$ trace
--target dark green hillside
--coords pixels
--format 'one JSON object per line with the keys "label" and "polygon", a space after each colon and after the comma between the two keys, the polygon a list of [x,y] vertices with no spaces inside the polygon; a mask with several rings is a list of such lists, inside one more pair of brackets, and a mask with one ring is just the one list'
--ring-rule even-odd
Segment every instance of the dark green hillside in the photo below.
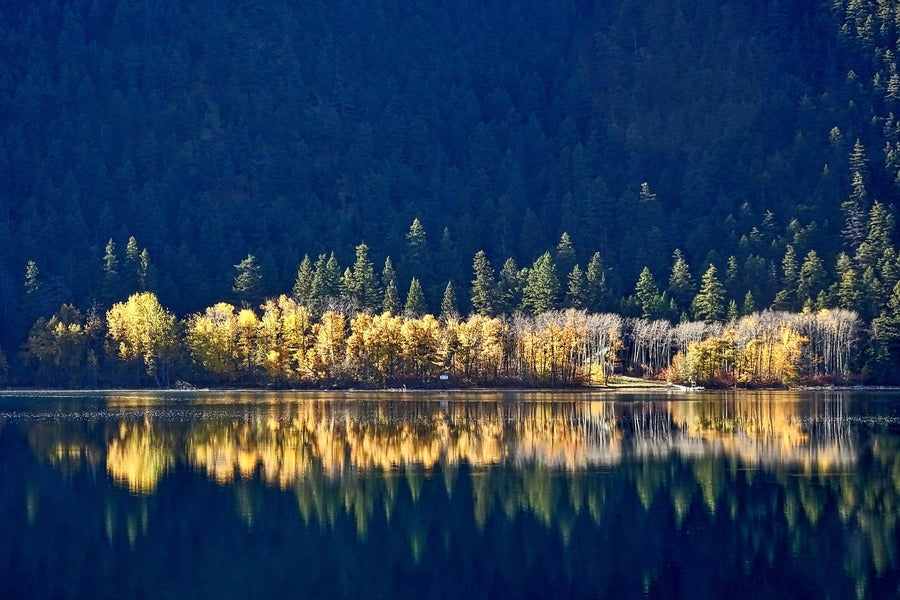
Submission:
{"label": "dark green hillside", "polygon": [[[681,249],[695,282],[714,264],[725,286],[725,300],[742,307],[750,291],[753,307],[844,306],[872,319],[881,313],[900,274],[892,216],[900,175],[898,1],[772,1],[444,2],[313,2],[51,0],[0,5],[0,344],[12,358],[37,316],[48,316],[64,302],[105,308],[139,289],[151,289],[179,315],[233,296],[234,266],[250,254],[259,260],[259,297],[291,290],[302,258],[335,252],[340,271],[354,262],[353,247],[366,241],[377,272],[390,255],[401,294],[416,276],[434,313],[449,280],[467,313],[473,255],[482,248],[498,271],[508,257],[527,267],[568,232],[572,250],[557,266],[563,281],[576,263],[583,273],[597,250],[605,266],[610,310],[678,319],[695,289],[667,290],[674,249]],[[656,308],[628,299],[645,265],[667,295]],[[784,265],[786,253],[794,256],[799,284]],[[413,241],[409,225],[418,217],[421,228]]]}

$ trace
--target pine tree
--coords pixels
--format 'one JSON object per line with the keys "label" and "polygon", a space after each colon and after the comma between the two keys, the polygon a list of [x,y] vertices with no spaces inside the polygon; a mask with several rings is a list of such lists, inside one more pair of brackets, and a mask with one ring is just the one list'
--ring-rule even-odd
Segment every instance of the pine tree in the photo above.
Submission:
{"label": "pine tree", "polygon": [[746,316],[752,314],[756,311],[756,307],[755,300],[751,291],[748,290],[745,295],[741,309],[741,313]]}
{"label": "pine tree", "polygon": [[125,268],[124,277],[124,292],[128,294],[144,290],[139,290],[140,284],[140,270],[141,266],[140,257],[141,252],[135,237],[131,235],[126,244]]}
{"label": "pine tree", "polygon": [[731,322],[737,320],[740,314],[736,300],[731,299],[728,304],[726,316],[727,321]]}
{"label": "pine tree", "polygon": [[493,316],[497,309],[497,293],[493,268],[483,250],[479,250],[473,260],[473,270],[474,276],[471,289],[471,301],[473,309],[477,314],[484,316]]}
{"label": "pine tree", "polygon": [[427,243],[427,238],[425,230],[419,219],[415,217],[406,235],[407,245],[402,267],[405,274],[419,278],[429,276],[427,265],[428,252]]}
{"label": "pine tree", "polygon": [[458,317],[459,313],[455,291],[452,282],[448,281],[447,285],[445,288],[441,304],[440,320],[445,324],[450,320]]}
{"label": "pine tree", "polygon": [[861,179],[865,180],[868,179],[868,159],[866,155],[864,147],[859,138],[857,138],[851,151],[849,158],[849,173],[858,173]]}
{"label": "pine tree", "polygon": [[29,259],[26,263],[24,282],[24,286],[26,297],[33,298],[37,298],[42,289],[42,283],[39,268],[35,261]]}
{"label": "pine tree", "polygon": [[780,310],[795,310],[797,301],[797,287],[799,275],[799,269],[797,263],[796,254],[793,246],[789,244],[786,247],[785,254],[782,261],[782,289],[778,291],[773,302],[773,307]]}
{"label": "pine tree", "polygon": [[498,296],[497,301],[497,312],[503,314],[511,314],[521,303],[524,283],[520,276],[520,272],[514,259],[509,257],[504,263],[499,274],[499,279],[497,285]]}
{"label": "pine tree", "polygon": [[560,286],[555,264],[550,253],[545,251],[533,264],[529,270],[527,280],[523,290],[522,308],[531,314],[536,315],[557,308]]}
{"label": "pine tree", "polygon": [[150,292],[154,291],[156,286],[155,275],[148,250],[145,247],[141,252],[139,257],[138,278],[138,285],[141,292]]}
{"label": "pine tree", "polygon": [[32,260],[28,260],[25,267],[24,282],[24,294],[21,319],[23,323],[26,327],[30,327],[38,317],[47,310],[44,291],[44,287],[39,268],[36,262]]}
{"label": "pine tree", "polygon": [[886,305],[881,311],[880,315],[872,321],[872,336],[875,342],[875,352],[877,364],[881,364],[883,369],[887,370],[892,379],[896,377],[897,370],[900,369],[900,282],[894,287]]}
{"label": "pine tree", "polygon": [[721,320],[724,313],[724,288],[716,276],[716,269],[714,265],[711,265],[701,278],[701,284],[700,289],[693,303],[693,309],[695,317],[708,323]]}
{"label": "pine tree", "polygon": [[639,275],[635,288],[635,297],[644,319],[661,317],[664,307],[664,301],[649,267],[645,266]]}
{"label": "pine tree", "polygon": [[599,252],[595,252],[588,263],[586,271],[586,293],[588,305],[587,309],[593,312],[600,312],[607,309],[608,298],[609,294],[607,287],[606,274],[602,259]]}
{"label": "pine tree", "polygon": [[587,308],[588,301],[587,298],[587,283],[583,272],[577,263],[573,267],[567,278],[567,288],[565,304],[568,307],[580,309]]}
{"label": "pine tree", "polygon": [[103,276],[102,285],[103,299],[105,303],[110,304],[118,299],[121,294],[121,289],[119,275],[119,266],[115,243],[111,237],[106,244],[103,260]]}
{"label": "pine tree", "polygon": [[341,295],[342,278],[340,266],[333,252],[326,258],[326,254],[320,254],[315,264],[311,295],[317,303],[321,304],[337,298]]}
{"label": "pine tree", "polygon": [[386,312],[394,315],[399,314],[400,306],[400,300],[397,285],[396,276],[391,259],[387,256],[382,273],[382,285],[385,291],[381,308],[383,312]]}
{"label": "pine tree", "polygon": [[357,245],[355,253],[356,257],[351,273],[348,291],[351,300],[355,302],[360,310],[376,310],[381,308],[382,299],[378,284],[376,280],[373,265],[368,256],[368,246],[364,243]]}
{"label": "pine tree", "polygon": [[724,282],[726,288],[727,294],[735,297],[738,295],[739,277],[739,265],[736,256],[730,255],[727,260],[726,267],[726,276]]}
{"label": "pine tree", "polygon": [[673,255],[674,261],[669,278],[668,291],[669,295],[675,303],[679,311],[688,308],[696,292],[696,287],[688,265],[680,249],[676,249]]}
{"label": "pine tree", "polygon": [[256,258],[252,254],[248,254],[247,257],[234,266],[237,272],[233,285],[233,291],[237,297],[243,304],[252,306],[259,303],[262,298],[262,276],[260,266]]}
{"label": "pine tree", "polygon": [[894,218],[881,202],[875,201],[869,212],[867,233],[864,241],[859,245],[856,256],[857,263],[861,268],[870,267],[878,269],[888,249],[893,247],[891,238],[895,225]]}
{"label": "pine tree", "polygon": [[805,303],[816,298],[824,286],[826,275],[823,263],[816,252],[814,250],[810,250],[804,260],[799,273],[797,283],[797,296],[799,301]]}
{"label": "pine tree", "polygon": [[313,282],[315,275],[315,271],[311,260],[308,255],[304,255],[299,265],[292,292],[294,297],[298,303],[308,306],[313,305],[314,294],[313,293]]}
{"label": "pine tree", "polygon": [[555,251],[555,262],[560,272],[568,274],[576,263],[577,259],[575,251],[568,232],[563,232],[557,245]]}
{"label": "pine tree", "polygon": [[844,226],[842,233],[845,245],[852,250],[856,250],[865,238],[866,232],[865,207],[868,202],[867,194],[863,177],[860,172],[856,171],[852,173],[851,193],[848,199],[840,205],[844,216]]}
{"label": "pine tree", "polygon": [[423,289],[417,277],[412,277],[404,310],[406,316],[413,318],[420,318],[427,310]]}

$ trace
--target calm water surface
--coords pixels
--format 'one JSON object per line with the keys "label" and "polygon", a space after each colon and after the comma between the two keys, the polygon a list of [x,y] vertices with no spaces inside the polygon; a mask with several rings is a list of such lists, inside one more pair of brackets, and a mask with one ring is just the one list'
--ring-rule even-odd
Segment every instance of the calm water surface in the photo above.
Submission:
{"label": "calm water surface", "polygon": [[297,597],[574,598],[894,598],[900,596],[900,397],[895,393],[765,393],[672,395],[561,393],[223,393],[0,394],[0,586],[4,597],[265,598]]}

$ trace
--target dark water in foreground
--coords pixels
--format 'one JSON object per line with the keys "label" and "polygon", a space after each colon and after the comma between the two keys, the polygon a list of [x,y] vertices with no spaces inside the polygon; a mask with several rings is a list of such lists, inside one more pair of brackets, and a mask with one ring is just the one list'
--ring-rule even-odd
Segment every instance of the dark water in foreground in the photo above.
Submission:
{"label": "dark water in foreground", "polygon": [[0,396],[0,587],[3,597],[258,598],[305,597],[409,597],[892,598],[900,595],[900,394],[880,393],[636,395],[509,393],[416,394],[137,394]]}

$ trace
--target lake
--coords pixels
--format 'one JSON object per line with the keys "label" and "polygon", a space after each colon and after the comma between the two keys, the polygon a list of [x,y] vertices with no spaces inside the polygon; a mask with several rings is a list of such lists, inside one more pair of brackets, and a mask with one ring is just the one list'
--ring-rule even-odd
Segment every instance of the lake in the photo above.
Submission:
{"label": "lake", "polygon": [[132,598],[405,598],[892,598],[900,596],[900,407],[898,392],[823,392],[660,393],[540,392],[368,392],[306,393],[172,392],[0,394],[0,587],[7,598],[127,597]]}

